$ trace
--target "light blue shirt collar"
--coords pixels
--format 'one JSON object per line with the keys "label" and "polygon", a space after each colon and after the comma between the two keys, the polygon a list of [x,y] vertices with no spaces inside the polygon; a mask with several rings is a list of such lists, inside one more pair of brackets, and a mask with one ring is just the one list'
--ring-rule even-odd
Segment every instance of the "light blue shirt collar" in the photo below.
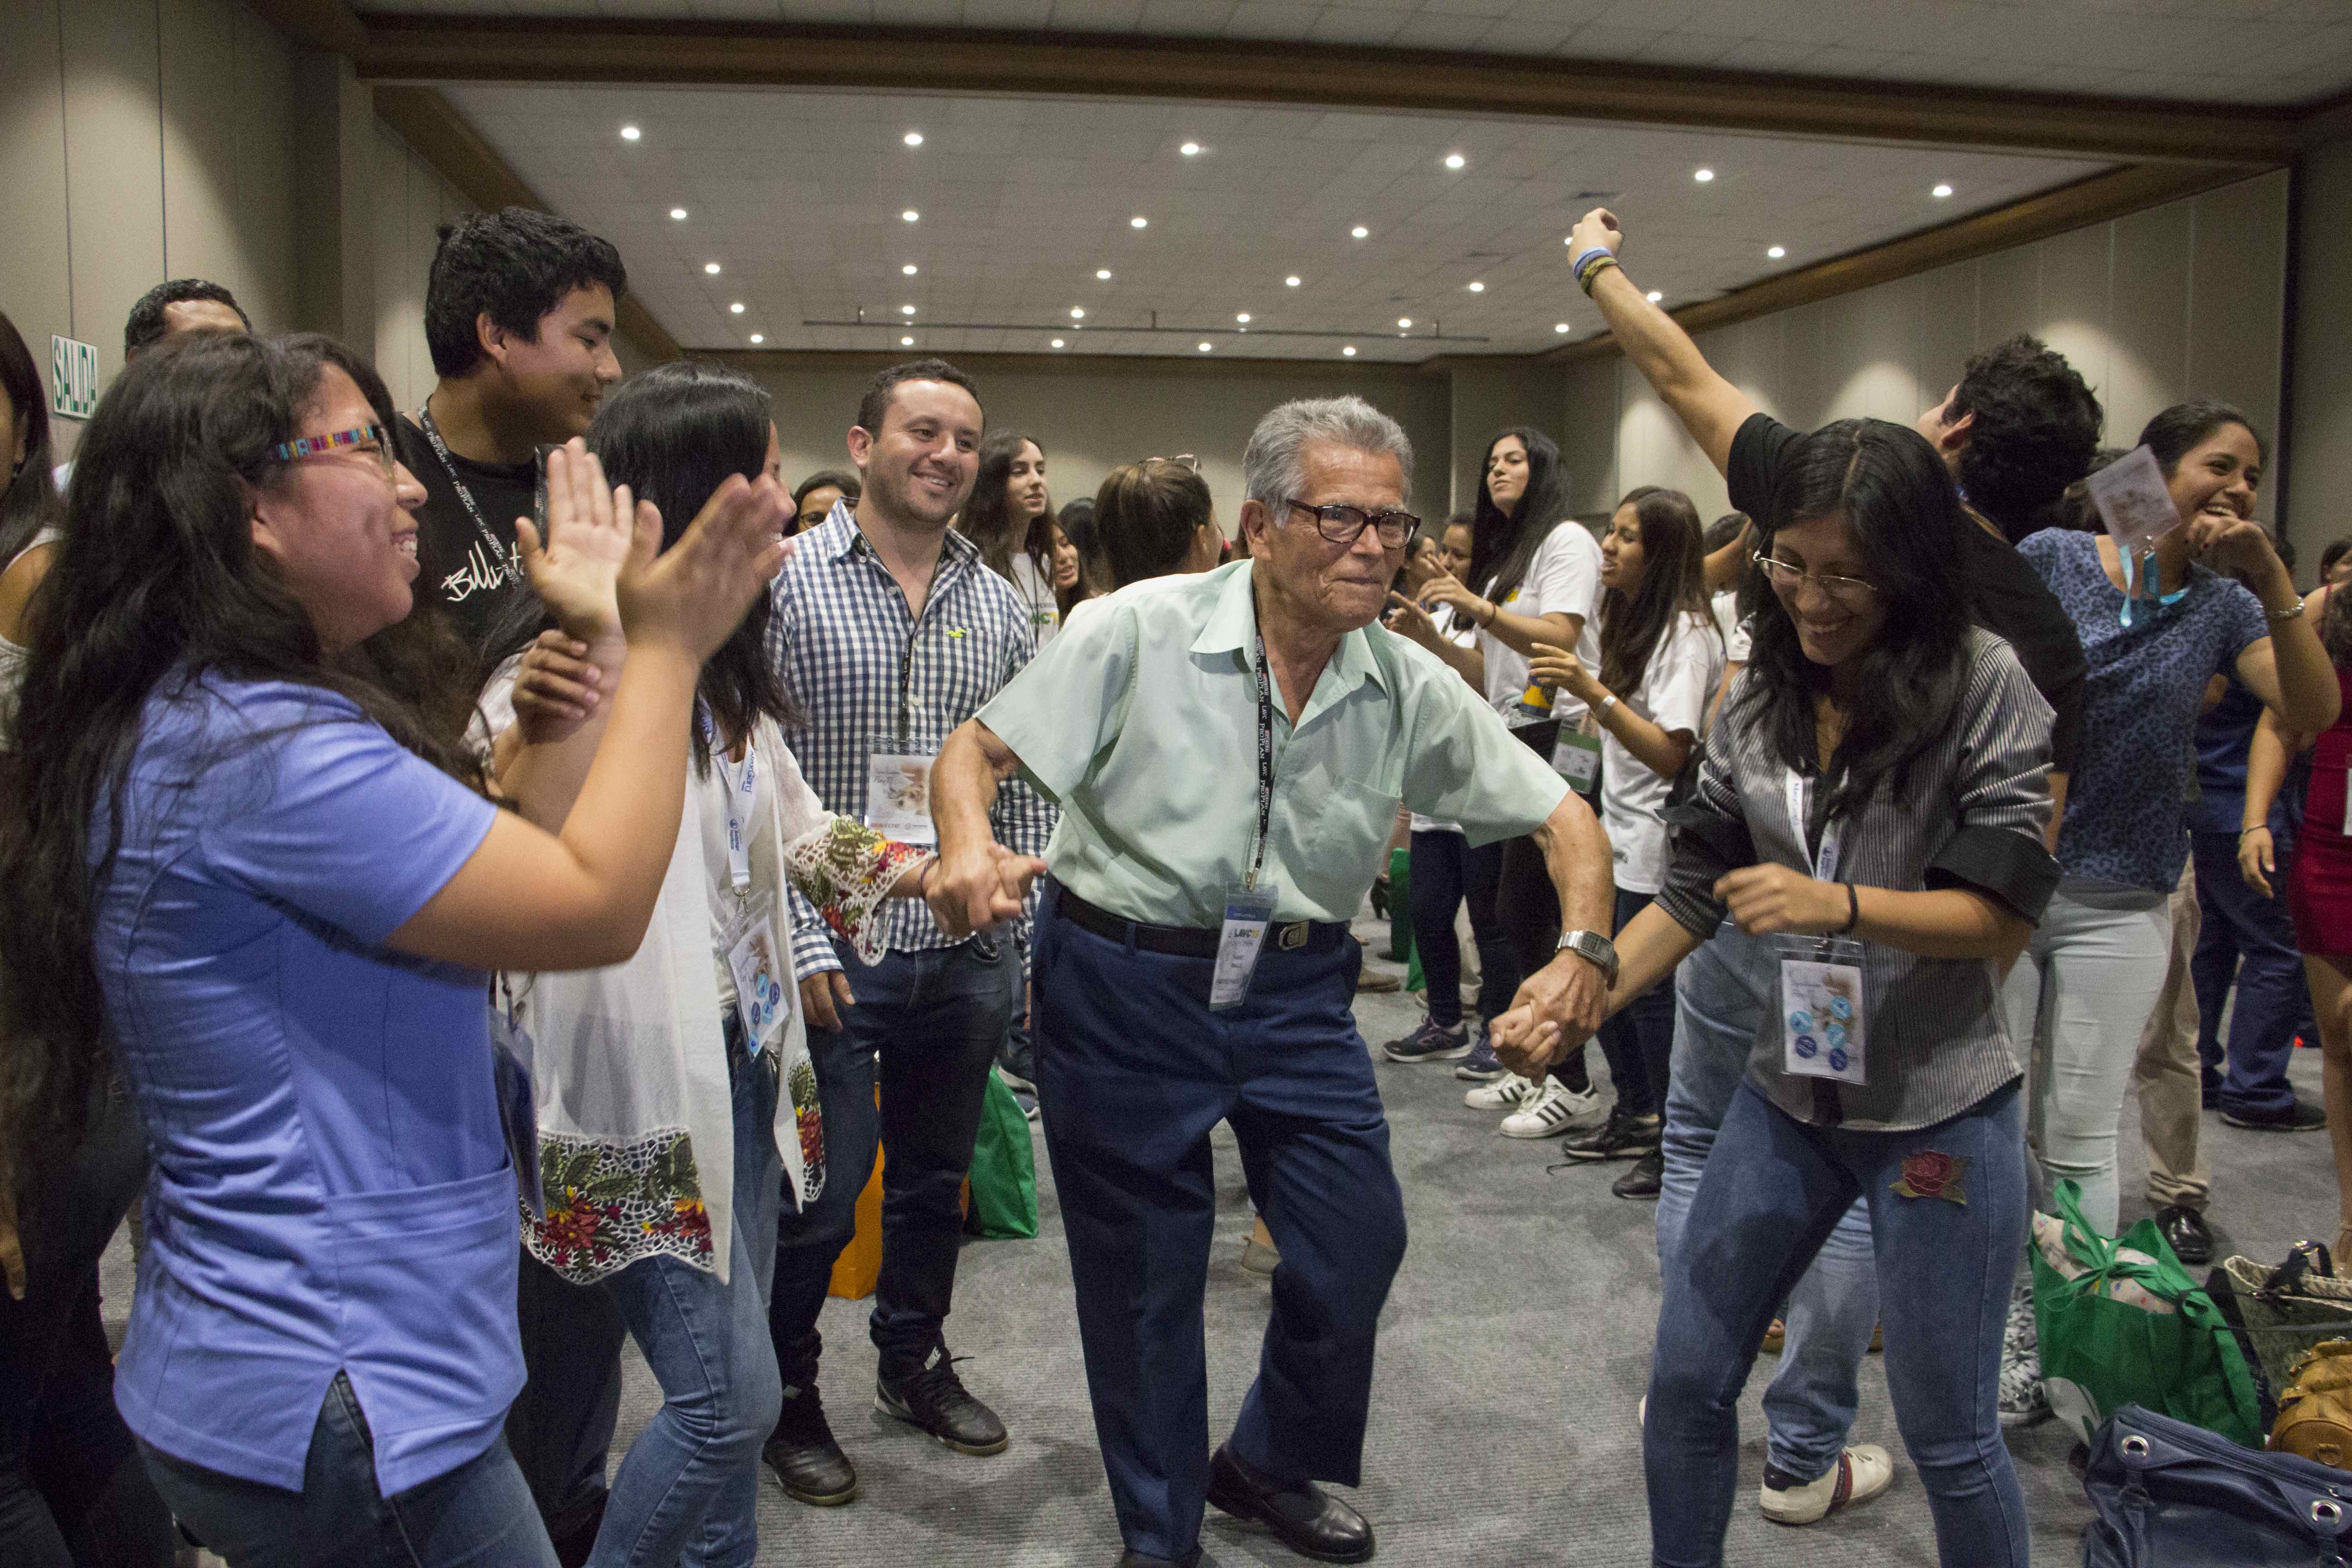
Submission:
{"label": "light blue shirt collar", "polygon": [[[1245,668],[1253,658],[1257,630],[1253,576],[1255,563],[1254,558],[1223,569],[1230,574],[1206,622],[1190,646],[1194,654],[1236,653]],[[1391,695],[1388,679],[1371,651],[1367,629],[1359,627],[1345,634],[1319,679],[1297,727],[1301,729],[1369,680]]]}

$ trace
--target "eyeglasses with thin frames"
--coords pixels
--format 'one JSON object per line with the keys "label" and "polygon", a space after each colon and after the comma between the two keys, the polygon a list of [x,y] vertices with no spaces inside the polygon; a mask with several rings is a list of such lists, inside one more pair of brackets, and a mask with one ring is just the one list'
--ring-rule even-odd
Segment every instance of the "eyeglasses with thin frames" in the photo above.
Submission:
{"label": "eyeglasses with thin frames", "polygon": [[1367,526],[1373,527],[1383,549],[1402,549],[1421,526],[1420,517],[1403,510],[1387,510],[1372,513],[1353,506],[1339,503],[1314,506],[1297,498],[1286,498],[1288,507],[1315,515],[1318,535],[1331,542],[1352,545]]}
{"label": "eyeglasses with thin frames", "polygon": [[1149,458],[1143,460],[1148,463],[1168,463],[1186,469],[1197,475],[1201,470],[1201,461],[1195,454],[1181,453],[1171,456]]}
{"label": "eyeglasses with thin frames", "polygon": [[1758,555],[1755,562],[1777,591],[1792,595],[1809,579],[1834,602],[1851,609],[1868,604],[1879,592],[1874,584],[1864,579],[1842,575],[1812,574],[1799,565],[1767,555]]}
{"label": "eyeglasses with thin frames", "polygon": [[351,429],[299,438],[270,447],[267,456],[288,464],[307,458],[349,449],[367,450],[370,445],[386,480],[396,479],[396,459],[389,431],[382,425],[371,424]]}

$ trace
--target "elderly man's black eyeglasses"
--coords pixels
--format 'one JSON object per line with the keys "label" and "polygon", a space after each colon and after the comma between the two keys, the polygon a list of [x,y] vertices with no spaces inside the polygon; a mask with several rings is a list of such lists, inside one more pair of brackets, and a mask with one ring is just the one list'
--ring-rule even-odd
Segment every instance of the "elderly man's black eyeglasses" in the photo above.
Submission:
{"label": "elderly man's black eyeglasses", "polygon": [[1389,550],[1402,549],[1421,525],[1421,518],[1402,510],[1385,510],[1374,513],[1346,504],[1312,505],[1296,498],[1288,498],[1287,506],[1315,515],[1319,536],[1332,542],[1352,545],[1368,525],[1374,528],[1381,545]]}

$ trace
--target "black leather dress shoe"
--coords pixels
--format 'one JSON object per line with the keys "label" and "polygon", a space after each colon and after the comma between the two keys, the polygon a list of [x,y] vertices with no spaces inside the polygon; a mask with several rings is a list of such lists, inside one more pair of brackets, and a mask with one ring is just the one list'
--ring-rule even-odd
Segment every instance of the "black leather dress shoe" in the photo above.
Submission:
{"label": "black leather dress shoe", "polygon": [[1175,1560],[1146,1555],[1130,1550],[1123,1552],[1118,1563],[1118,1568],[1192,1568],[1200,1562],[1200,1553],[1197,1550],[1185,1559]]}
{"label": "black leather dress shoe", "polygon": [[1371,1560],[1375,1551],[1374,1531],[1360,1512],[1325,1493],[1310,1480],[1286,1484],[1256,1473],[1221,1446],[1212,1458],[1207,1486],[1207,1502],[1234,1517],[1265,1524],[1283,1543],[1299,1554],[1319,1562],[1352,1563]]}
{"label": "black leather dress shoe", "polygon": [[2159,1232],[2180,1262],[2186,1265],[2202,1265],[2210,1262],[2212,1255],[2213,1238],[2201,1215],[2196,1210],[2176,1205],[2164,1207],[2154,1216]]}

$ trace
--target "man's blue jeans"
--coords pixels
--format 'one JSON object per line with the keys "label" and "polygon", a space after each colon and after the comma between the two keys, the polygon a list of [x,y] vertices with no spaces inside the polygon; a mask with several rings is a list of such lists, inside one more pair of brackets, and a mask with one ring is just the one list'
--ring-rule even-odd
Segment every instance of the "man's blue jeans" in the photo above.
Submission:
{"label": "man's blue jeans", "polygon": [[809,1043],[823,1104],[828,1174],[824,1194],[806,1209],[781,1215],[770,1319],[773,1347],[783,1364],[806,1366],[835,1259],[855,1232],[855,1204],[873,1168],[877,1144],[887,1148],[882,1210],[883,1256],[869,1330],[885,1358],[919,1358],[941,1337],[951,1303],[961,1228],[961,1189],[970,1166],[989,1070],[1003,1041],[1023,981],[1021,962],[1011,936],[982,934],[952,947],[890,952],[868,968],[836,943],[856,1004],[842,1010],[840,1031],[809,1030]]}
{"label": "man's blue jeans", "polygon": [[501,1436],[483,1453],[444,1474],[387,1499],[377,1488],[373,1436],[346,1375],[338,1373],[324,1398],[306,1459],[303,1489],[298,1492],[227,1475],[174,1458],[142,1441],[140,1449],[163,1499],[187,1529],[237,1568],[301,1568],[330,1562],[341,1568],[557,1568],[558,1561],[528,1488]]}
{"label": "man's blue jeans", "polygon": [[[2200,1013],[2199,1051],[2209,1087],[2218,1079],[2220,1109],[2240,1113],[2279,1115],[2292,1108],[2295,1096],[2285,1077],[2296,1034],[2316,1040],[2316,1026],[2296,937],[2284,896],[2294,845],[2281,812],[2273,812],[2274,896],[2267,899],[2245,883],[2238,869],[2236,836],[2199,831],[2190,836],[2202,921],[2190,970]],[[2236,997],[2225,1058],[2219,1025],[2235,972]]]}
{"label": "man's blue jeans", "polygon": [[1998,1419],[1998,1383],[2010,1289],[2027,1227],[2022,1107],[2015,1082],[1942,1123],[1905,1132],[1873,1132],[1810,1127],[1787,1115],[1748,1082],[1736,1091],[1665,1279],[1643,1437],[1654,1568],[1713,1568],[1720,1563],[1738,1475],[1738,1399],[1771,1316],[1857,1198],[1871,1210],[1879,1289],[1886,1303],[1886,1372],[1897,1422],[1929,1501],[1943,1568],[2023,1568],[2029,1555],[2023,1502]]}
{"label": "man's blue jeans", "polygon": [[[1669,1276],[1708,1156],[1745,1071],[1756,1033],[1773,1008],[1778,967],[1770,942],[1748,937],[1728,922],[1680,965],[1675,981],[1674,1047],[1663,1137],[1664,1177],[1656,1223],[1661,1271]],[[1857,1373],[1878,1322],[1880,1303],[1867,1208],[1856,1202],[1839,1221],[1786,1300],[1784,1354],[1762,1402],[1768,1423],[1768,1458],[1775,1468],[1808,1481],[1827,1472],[1843,1449],[1858,1406]]]}

